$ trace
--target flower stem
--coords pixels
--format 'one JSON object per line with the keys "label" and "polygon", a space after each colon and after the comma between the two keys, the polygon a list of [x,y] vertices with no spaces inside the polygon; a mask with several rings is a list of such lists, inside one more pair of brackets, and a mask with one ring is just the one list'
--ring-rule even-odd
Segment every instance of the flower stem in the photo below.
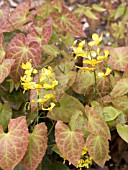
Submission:
{"label": "flower stem", "polygon": [[94,69],[94,99],[96,99],[96,94],[97,86],[96,77],[96,73]]}

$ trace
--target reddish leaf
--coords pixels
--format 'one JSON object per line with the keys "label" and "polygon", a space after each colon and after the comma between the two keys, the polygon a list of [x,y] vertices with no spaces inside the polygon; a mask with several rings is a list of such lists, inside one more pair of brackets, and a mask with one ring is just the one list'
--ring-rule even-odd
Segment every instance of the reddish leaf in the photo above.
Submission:
{"label": "reddish leaf", "polygon": [[127,67],[127,62],[126,62],[128,59],[128,47],[124,47],[112,48],[113,47],[109,48],[111,47],[107,48],[109,49],[111,57],[110,56],[109,62],[110,66],[114,69],[121,71],[125,71],[126,65]]}
{"label": "reddish leaf", "polygon": [[94,109],[86,105],[85,110],[88,121],[86,123],[86,127],[88,131],[94,134],[98,135],[102,132],[106,135],[108,139],[111,139],[110,132],[108,127],[103,118],[96,112],[95,111]]}
{"label": "reddish leaf", "polygon": [[77,19],[74,14],[70,11],[64,6],[62,7],[62,11],[61,13],[57,12],[53,12],[52,15],[52,17],[56,24],[64,31],[66,31],[76,36],[83,37],[85,37],[86,36],[82,28],[82,25],[81,24]]}
{"label": "reddish leaf", "polygon": [[0,82],[1,84],[10,73],[10,71],[13,65],[14,65],[15,59],[4,59],[2,63],[1,65],[0,63]]}
{"label": "reddish leaf", "polygon": [[19,81],[20,79],[20,77],[23,73],[23,69],[21,67],[22,63],[26,63],[26,62],[31,60],[32,62],[33,67],[38,66],[41,62],[41,54],[39,44],[36,42],[34,42],[28,43],[28,39],[26,38],[24,34],[20,33],[19,33],[12,39],[8,46],[6,50],[6,58],[8,58],[15,59],[15,63],[12,68],[11,71],[11,75],[15,81]]}
{"label": "reddish leaf", "polygon": [[33,132],[29,134],[29,142],[27,151],[22,161],[21,162],[22,165],[28,170],[34,170],[36,169],[38,165],[41,161],[46,151],[47,147],[47,139],[48,141],[47,134],[47,128],[45,124],[43,123],[39,123],[41,124],[36,125],[34,128]]}
{"label": "reddish leaf", "polygon": [[2,33],[0,33],[0,65],[3,59],[4,59],[5,55],[4,44],[5,46],[4,41],[4,37]]}
{"label": "reddish leaf", "polygon": [[47,19],[44,20],[39,22],[39,21],[34,23],[32,27],[32,29],[27,36],[28,40],[28,42],[35,41],[39,43],[41,48],[43,47],[41,46],[48,44],[49,41],[51,37],[52,33],[52,22],[51,17],[49,20]]}
{"label": "reddish leaf", "polygon": [[57,145],[60,151],[65,158],[75,166],[77,167],[78,160],[80,159],[83,147],[84,147],[84,136],[81,130],[70,131],[69,127],[61,121],[58,121],[55,127],[55,136]]}
{"label": "reddish leaf", "polygon": [[106,135],[105,136],[102,132],[101,134],[95,135],[96,134],[91,134],[87,137],[86,141],[86,145],[88,149],[89,154],[94,161],[95,162],[100,166],[103,167],[108,157],[109,148],[108,147],[108,141]]}
{"label": "reddish leaf", "polygon": [[62,9],[62,5],[64,5],[64,0],[53,0],[51,3],[52,7],[56,8],[60,13]]}
{"label": "reddish leaf", "polygon": [[3,5],[5,6],[1,7],[0,16],[0,25],[2,25],[5,20],[9,17],[9,5]]}
{"label": "reddish leaf", "polygon": [[12,13],[8,19],[6,20],[5,21],[1,26],[0,28],[0,32],[10,32],[15,29],[18,29],[27,22],[28,22],[30,16],[29,15],[29,10],[30,6],[29,2],[23,2],[25,3],[20,3],[17,7]]}
{"label": "reddish leaf", "polygon": [[9,132],[8,133],[4,133],[2,126],[0,126],[0,167],[5,170],[13,170],[16,165],[20,162],[24,155],[27,149],[28,143],[28,130],[26,120],[27,119],[23,116],[15,119],[11,119],[9,124],[8,127]]}

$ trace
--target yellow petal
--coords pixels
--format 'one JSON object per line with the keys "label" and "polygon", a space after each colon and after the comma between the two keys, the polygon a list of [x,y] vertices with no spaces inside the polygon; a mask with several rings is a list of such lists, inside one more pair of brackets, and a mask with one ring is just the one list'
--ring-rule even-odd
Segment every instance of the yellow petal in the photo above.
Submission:
{"label": "yellow petal", "polygon": [[92,33],[92,39],[95,41],[97,41],[99,38],[98,34],[94,33],[93,35]]}

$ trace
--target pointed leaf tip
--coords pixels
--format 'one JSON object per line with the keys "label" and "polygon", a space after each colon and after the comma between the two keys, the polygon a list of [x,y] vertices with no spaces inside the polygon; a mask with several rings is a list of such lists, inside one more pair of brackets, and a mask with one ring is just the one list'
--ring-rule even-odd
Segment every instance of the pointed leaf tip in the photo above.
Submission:
{"label": "pointed leaf tip", "polygon": [[61,121],[58,121],[55,127],[55,132],[56,142],[59,149],[63,156],[70,162],[75,166],[77,167],[78,161],[80,159],[83,147],[84,147],[84,136],[82,131],[81,130],[77,130],[77,129],[73,131],[70,130],[68,126]]}
{"label": "pointed leaf tip", "polygon": [[15,119],[11,119],[9,124],[8,125],[8,133],[4,133],[2,126],[0,126],[0,167],[5,170],[13,170],[16,165],[20,162],[24,155],[27,149],[28,143],[28,129],[26,121],[26,117],[24,116],[22,116]]}

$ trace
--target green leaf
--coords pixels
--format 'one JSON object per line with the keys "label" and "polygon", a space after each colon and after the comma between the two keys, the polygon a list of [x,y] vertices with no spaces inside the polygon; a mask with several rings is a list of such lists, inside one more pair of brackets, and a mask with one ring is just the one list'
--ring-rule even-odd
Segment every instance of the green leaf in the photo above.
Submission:
{"label": "green leaf", "polygon": [[127,62],[126,62],[128,59],[128,47],[116,47],[118,48],[109,47],[108,49],[110,53],[110,57],[111,56],[109,59],[109,63],[112,69],[114,69],[120,71],[125,71],[126,65],[127,67]]}
{"label": "green leaf", "polygon": [[5,130],[6,130],[7,127],[9,122],[10,122],[10,120],[12,116],[12,111],[8,104],[6,103],[4,104],[3,105],[1,110],[0,108],[0,123],[2,126],[4,131]]}
{"label": "green leaf", "polygon": [[120,114],[124,114],[123,113],[122,111],[115,108],[111,106],[107,106],[109,107],[104,107],[103,110],[103,115],[106,122],[109,121],[116,119]]}
{"label": "green leaf", "polygon": [[96,20],[98,19],[94,13],[90,10],[87,10],[85,13],[85,15],[89,18]]}
{"label": "green leaf", "polygon": [[106,123],[102,117],[97,113],[94,111],[94,109],[86,105],[85,110],[86,115],[88,120],[86,123],[86,127],[89,132],[94,134],[97,135],[98,135],[102,132],[105,134],[108,139],[111,139],[110,132],[108,127]]}
{"label": "green leaf", "polygon": [[21,162],[21,164],[25,167],[26,167],[27,170],[34,170],[36,169],[38,165],[41,161],[46,151],[47,147],[47,139],[48,141],[47,134],[47,128],[45,124],[43,123],[39,123],[41,124],[37,124],[34,128],[33,132],[29,134],[29,142],[26,154],[25,155]]}
{"label": "green leaf", "polygon": [[14,167],[20,162],[24,155],[27,149],[28,143],[28,129],[26,121],[26,118],[23,116],[15,119],[11,119],[9,124],[8,125],[8,133],[4,133],[3,130],[2,126],[0,126],[0,144],[1,148],[0,157],[0,167],[3,169],[9,170],[13,170]]}
{"label": "green leaf", "polygon": [[117,124],[116,128],[118,133],[123,140],[128,143],[128,125],[125,125]]}
{"label": "green leaf", "polygon": [[72,12],[79,17],[82,17],[84,14],[85,16],[85,14],[87,10],[91,10],[93,8],[86,6],[88,7],[86,7],[82,5],[79,5],[78,3],[78,7]]}
{"label": "green leaf", "polygon": [[83,131],[84,137],[85,138],[90,134],[85,127],[85,122],[87,121],[85,117],[84,117],[82,112],[80,111],[76,112],[78,113],[73,114],[69,123],[69,126],[71,130],[75,130],[78,129]]}
{"label": "green leaf", "polygon": [[57,12],[53,12],[52,15],[52,17],[54,21],[62,30],[70,33],[76,36],[83,37],[85,37],[86,36],[82,28],[82,27],[81,23],[80,23],[72,12],[68,10],[68,8],[64,6],[62,6],[62,11],[61,13]]}
{"label": "green leaf", "polygon": [[89,154],[94,161],[96,163],[100,166],[103,167],[108,157],[109,150],[108,145],[108,141],[106,137],[107,136],[102,133],[101,133],[98,135],[92,134],[88,136],[87,140],[86,141],[86,145],[88,149]]}
{"label": "green leaf", "polygon": [[72,86],[73,90],[77,93],[81,94],[85,94],[89,87],[94,84],[94,75],[92,74],[88,71],[84,72],[86,71],[79,70],[77,74],[76,79],[73,85]]}
{"label": "green leaf", "polygon": [[70,170],[67,166],[62,163],[58,161],[54,161],[51,165],[48,170]]}
{"label": "green leaf", "polygon": [[47,116],[52,119],[57,120],[62,120],[64,122],[69,122],[71,118],[71,116],[75,114],[76,113],[82,111],[80,112],[84,113],[84,107],[79,101],[79,100],[65,93],[60,99],[59,102],[60,106],[58,107],[54,107],[53,109],[53,113],[51,113],[49,112]]}
{"label": "green leaf", "polygon": [[55,127],[55,135],[56,143],[59,149],[63,156],[64,157],[75,166],[77,167],[78,161],[80,159],[83,147],[84,147],[84,136],[81,130],[79,130],[71,131],[68,126],[61,121],[58,121]]}
{"label": "green leaf", "polygon": [[114,18],[115,20],[122,16],[124,14],[126,3],[121,3],[116,10],[116,12]]}
{"label": "green leaf", "polygon": [[125,94],[124,96],[118,97],[112,99],[112,103],[114,107],[121,110],[126,114],[128,114],[128,98]]}
{"label": "green leaf", "polygon": [[11,69],[11,75],[15,81],[19,81],[20,80],[20,76],[22,76],[24,71],[23,70],[21,67],[22,63],[25,63],[31,60],[32,62],[33,67],[35,67],[41,64],[41,53],[39,45],[37,42],[33,42],[29,43],[27,41],[27,37],[25,37],[25,35],[21,33],[19,33],[12,39],[8,46],[6,50],[6,58],[9,59],[15,59],[15,62]]}
{"label": "green leaf", "polygon": [[43,52],[44,52],[48,55],[56,57],[59,53],[60,55],[60,50],[54,45],[43,45],[42,48],[43,48]]}
{"label": "green leaf", "polygon": [[95,11],[102,12],[106,11],[106,9],[100,6],[102,5],[99,4],[93,4],[92,7]]}
{"label": "green leaf", "polygon": [[117,97],[122,96],[128,93],[128,78],[123,78],[117,82],[110,94],[112,98],[113,97]]}

